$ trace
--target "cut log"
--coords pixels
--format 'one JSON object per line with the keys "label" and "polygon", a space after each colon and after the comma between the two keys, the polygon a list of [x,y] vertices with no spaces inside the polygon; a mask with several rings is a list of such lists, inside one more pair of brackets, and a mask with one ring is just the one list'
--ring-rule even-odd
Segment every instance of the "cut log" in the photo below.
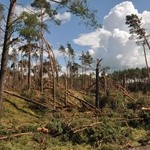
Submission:
{"label": "cut log", "polygon": [[150,108],[144,107],[140,108],[143,110],[150,111]]}

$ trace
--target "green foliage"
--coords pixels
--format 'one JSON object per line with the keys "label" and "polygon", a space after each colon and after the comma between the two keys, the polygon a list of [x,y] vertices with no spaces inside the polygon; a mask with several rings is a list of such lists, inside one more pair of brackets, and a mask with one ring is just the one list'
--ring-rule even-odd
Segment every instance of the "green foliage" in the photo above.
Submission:
{"label": "green foliage", "polygon": [[49,130],[49,133],[54,136],[61,134],[63,131],[63,125],[59,119],[54,119],[53,121],[48,123],[46,126],[46,128],[50,129]]}
{"label": "green foliage", "polygon": [[82,53],[81,57],[80,55],[80,60],[82,61],[82,65],[86,66],[90,66],[93,62],[93,59],[88,50],[86,53]]}
{"label": "green foliage", "polygon": [[127,104],[127,108],[129,109],[133,109],[135,111],[142,108],[142,107],[146,107],[150,106],[150,101],[149,100],[144,98],[141,98],[136,101],[131,102]]}
{"label": "green foliage", "polygon": [[26,132],[35,132],[37,129],[38,125],[32,124],[24,124],[20,126],[17,128],[18,131],[23,133]]}
{"label": "green foliage", "polygon": [[[130,129],[131,128],[124,128],[119,126],[119,124],[116,124],[116,122],[109,121],[109,118],[105,117],[101,123],[95,126],[87,128],[78,132],[73,132],[72,128],[74,128],[74,126],[69,126],[64,123],[62,125],[63,132],[61,134],[61,139],[62,141],[66,141],[70,140],[73,144],[85,144],[83,143],[89,144],[93,147],[98,147],[102,144],[103,145],[107,145],[111,144],[112,145],[117,142],[118,146],[123,144],[132,138],[130,137],[131,133],[132,133]],[[75,125],[78,126],[80,125]],[[82,130],[82,127],[81,128]]]}
{"label": "green foliage", "polygon": [[[32,4],[30,5],[33,7],[40,9],[44,8],[45,10],[45,12],[44,13],[48,14],[50,18],[50,20],[54,21],[55,23],[59,25],[61,23],[60,20],[56,19],[56,17],[55,17],[58,13],[59,10],[62,9],[68,12],[70,12],[75,15],[80,17],[81,18],[83,23],[87,26],[98,28],[96,27],[100,27],[99,26],[96,19],[96,15],[97,11],[95,10],[91,10],[88,6],[88,4],[87,0],[62,0],[61,2],[57,1],[56,4],[59,4],[55,7],[52,7],[50,2],[49,2],[45,0],[40,0],[38,1],[34,0]],[[39,12],[39,16],[44,14],[41,14]]]}
{"label": "green foliage", "polygon": [[0,136],[6,135],[10,135],[10,132],[9,131],[4,129],[0,129]]}
{"label": "green foliage", "polygon": [[[150,101],[147,99],[141,98],[136,101],[128,103],[127,107],[128,109],[132,109],[134,111],[127,114],[126,115],[129,120],[128,119],[128,124],[133,127],[135,128],[139,128],[141,127],[145,128],[149,130],[150,128],[149,123],[150,125],[150,112],[148,111],[146,111],[142,110],[142,107],[149,107],[150,105]],[[138,119],[133,119],[136,118]]]}
{"label": "green foliage", "polygon": [[[34,3],[31,3],[31,6],[35,8],[41,10],[37,13],[38,15],[38,16],[42,18],[46,13],[50,18],[50,20],[54,21],[57,25],[60,25],[61,21],[57,19],[56,19],[55,15],[59,14],[58,13],[56,9],[51,7],[51,3],[45,0],[40,0],[36,1],[36,0],[32,2]],[[45,23],[44,25],[41,21],[41,27],[44,27],[45,25]],[[45,27],[44,29],[46,29]]]}
{"label": "green foliage", "polygon": [[74,49],[72,47],[70,43],[67,43],[67,47],[68,51],[67,53],[70,58],[74,59],[75,55]]}
{"label": "green foliage", "polygon": [[[150,103],[145,99],[140,99],[133,105],[137,106],[134,113],[131,106],[127,108],[125,103],[121,96],[116,97],[123,103],[120,109],[114,112],[108,108],[105,108],[108,110],[96,115],[93,111],[87,111],[81,112],[77,109],[74,111],[69,112],[65,109],[59,110],[46,110],[45,114],[40,113],[41,117],[40,119],[34,116],[27,112],[29,112],[34,110],[34,114],[39,114],[40,110],[35,111],[33,107],[30,107],[28,103],[21,101],[10,96],[9,100],[5,101],[5,107],[7,108],[5,112],[4,117],[0,126],[0,133],[2,136],[11,135],[16,133],[33,132],[33,135],[28,136],[28,135],[15,138],[11,138],[7,140],[0,143],[0,148],[8,150],[18,149],[22,149],[26,150],[31,149],[38,149],[36,150],[45,149],[61,149],[68,150],[73,148],[78,150],[87,149],[95,149],[112,150],[119,149],[128,143],[131,143],[136,145],[140,144],[141,140],[149,141],[149,136],[148,132],[150,129],[149,122],[150,116],[149,112],[140,110],[140,106],[146,106]],[[37,132],[37,127],[44,127],[49,130],[48,134],[41,132]],[[90,101],[90,97],[86,96],[84,97]],[[62,95],[62,93],[58,91],[58,94]],[[22,111],[26,109],[26,112]],[[10,131],[6,129],[12,129]],[[37,95],[36,93],[33,94]]]}
{"label": "green foliage", "polygon": [[57,14],[56,10],[53,10],[51,6],[51,3],[45,0],[40,0],[36,1],[37,0],[33,1],[34,2],[30,5],[33,7],[40,9],[45,9],[45,13],[49,15],[49,17],[52,17]]}
{"label": "green foliage", "polygon": [[62,5],[65,7],[66,5],[69,9],[68,11],[77,16],[81,17],[83,23],[87,26],[97,27],[99,26],[96,20],[96,15],[97,11],[96,10],[92,10],[88,7],[88,3],[87,0],[72,0],[74,1],[67,0],[69,1],[64,1],[66,2]]}
{"label": "green foliage", "polygon": [[141,39],[145,36],[146,33],[144,28],[141,27],[141,19],[139,19],[139,17],[135,14],[130,14],[132,15],[127,15],[126,18],[126,23],[129,27],[130,29],[130,33],[133,34],[137,34],[138,38]]}
{"label": "green foliage", "polygon": [[145,129],[150,130],[150,111],[141,111],[139,114],[139,115],[142,119],[142,125]]}
{"label": "green foliage", "polygon": [[37,17],[37,14],[32,14],[24,12],[22,14],[21,20],[22,19],[21,23],[20,24],[21,29],[20,30],[20,35],[24,37],[25,39],[30,40],[35,40],[39,38],[39,32],[40,26],[39,21]]}

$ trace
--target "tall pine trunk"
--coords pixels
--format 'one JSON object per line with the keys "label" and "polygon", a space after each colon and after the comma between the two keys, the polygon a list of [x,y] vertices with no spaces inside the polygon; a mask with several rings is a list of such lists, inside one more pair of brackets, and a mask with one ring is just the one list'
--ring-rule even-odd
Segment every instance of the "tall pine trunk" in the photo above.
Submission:
{"label": "tall pine trunk", "polygon": [[[44,46],[43,33],[43,28],[41,25],[41,32],[40,30],[41,37],[41,41],[40,54],[40,90],[42,94],[43,92],[43,52]],[[41,23],[42,25],[44,21],[43,20],[43,9],[41,9]]]}
{"label": "tall pine trunk", "polygon": [[9,50],[10,44],[10,40],[12,32],[12,26],[13,18],[13,14],[15,6],[17,0],[10,0],[10,4],[8,12],[6,26],[4,39],[4,43],[2,53],[1,63],[0,78],[0,116],[2,115],[3,105],[3,97],[4,89],[5,79],[7,67],[8,57]]}
{"label": "tall pine trunk", "polygon": [[95,96],[95,108],[96,106],[99,110],[100,101],[100,97],[99,88],[99,72],[100,62],[103,60],[101,59],[102,60],[97,59],[96,70],[96,83]]}
{"label": "tall pine trunk", "polygon": [[148,78],[150,81],[150,76],[148,63],[146,53],[145,45],[143,43],[143,48],[145,60],[147,71]]}
{"label": "tall pine trunk", "polygon": [[28,48],[29,52],[28,61],[28,89],[32,88],[31,87],[31,52],[32,46],[31,45],[31,41],[29,41]]}

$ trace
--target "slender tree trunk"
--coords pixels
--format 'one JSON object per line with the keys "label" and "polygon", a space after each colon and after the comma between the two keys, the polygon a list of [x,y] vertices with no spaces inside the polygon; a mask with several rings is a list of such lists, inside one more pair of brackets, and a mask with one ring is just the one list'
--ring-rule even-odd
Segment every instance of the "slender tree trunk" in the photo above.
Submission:
{"label": "slender tree trunk", "polygon": [[83,74],[84,70],[83,72],[84,69],[82,64],[82,84],[81,82],[82,86],[81,85],[83,91],[84,85],[84,72]]}
{"label": "slender tree trunk", "polygon": [[21,64],[20,68],[21,66],[20,71],[20,77],[21,89],[23,88],[23,60],[22,51],[21,53],[21,62],[20,66]]}
{"label": "slender tree trunk", "polygon": [[68,99],[67,86],[67,75],[65,75],[65,105],[67,106]]}
{"label": "slender tree trunk", "polygon": [[28,61],[28,89],[32,88],[31,87],[31,47],[32,49],[31,45],[31,41],[29,41],[28,48],[29,52]]}
{"label": "slender tree trunk", "polygon": [[53,108],[55,108],[56,98],[56,85],[55,72],[53,75]]}
{"label": "slender tree trunk", "polygon": [[147,59],[146,52],[144,44],[143,43],[143,48],[145,60],[147,71],[148,77],[150,81],[150,76],[148,63]]}
{"label": "slender tree trunk", "polygon": [[[41,32],[40,30],[41,34],[40,32],[41,36],[41,41],[40,54],[40,90],[42,94],[43,92],[43,49],[44,45],[43,34],[43,29],[41,26]],[[43,12],[41,8],[41,23],[43,23]]]}
{"label": "slender tree trunk", "polygon": [[95,97],[95,107],[99,108],[99,69],[100,61],[102,60],[97,60],[96,71],[96,84]]}
{"label": "slender tree trunk", "polygon": [[104,84],[104,92],[106,96],[107,87],[107,84],[105,72],[103,76]]}
{"label": "slender tree trunk", "polygon": [[40,90],[42,94],[43,92],[43,39],[41,45],[40,59]]}
{"label": "slender tree trunk", "polygon": [[72,66],[72,62],[70,62],[70,89],[74,88],[73,87],[73,79]]}
{"label": "slender tree trunk", "polygon": [[8,56],[10,44],[10,40],[12,32],[12,26],[13,18],[13,14],[15,6],[17,0],[10,0],[10,5],[9,7],[7,19],[6,26],[4,39],[4,43],[2,53],[1,63],[0,78],[0,116],[1,116],[3,108],[3,97],[4,89],[5,79],[7,66],[8,60]]}

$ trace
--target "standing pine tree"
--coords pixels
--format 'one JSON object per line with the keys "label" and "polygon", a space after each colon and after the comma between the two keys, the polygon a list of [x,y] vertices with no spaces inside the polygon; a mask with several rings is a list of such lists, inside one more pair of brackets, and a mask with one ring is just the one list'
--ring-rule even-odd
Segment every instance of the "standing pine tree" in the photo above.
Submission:
{"label": "standing pine tree", "polygon": [[144,54],[146,65],[148,77],[150,78],[149,67],[148,68],[148,63],[146,55],[145,45],[147,45],[147,46],[150,51],[150,45],[148,39],[148,33],[147,35],[146,31],[144,27],[142,27],[142,21],[141,23],[142,18],[141,20],[136,14],[130,14],[132,15],[127,15],[126,18],[126,23],[128,26],[130,30],[129,29],[130,35],[131,33],[134,38],[135,34],[137,38],[137,42],[135,42],[139,45],[142,45],[143,47]]}

